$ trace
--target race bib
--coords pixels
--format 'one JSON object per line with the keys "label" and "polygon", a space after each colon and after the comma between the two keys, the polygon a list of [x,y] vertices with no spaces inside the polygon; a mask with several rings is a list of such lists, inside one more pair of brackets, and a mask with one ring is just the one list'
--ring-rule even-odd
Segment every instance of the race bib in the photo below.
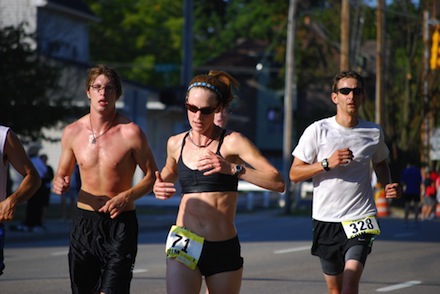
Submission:
{"label": "race bib", "polygon": [[173,225],[170,230],[167,238],[166,247],[166,251],[167,257],[175,259],[189,267],[190,269],[195,270],[201,254],[203,248],[204,238],[197,235],[182,227],[177,226]]}
{"label": "race bib", "polygon": [[362,234],[370,234],[379,235],[380,233],[380,229],[377,221],[375,217],[374,216],[370,216],[365,218],[357,220],[352,221],[348,221],[342,222],[343,227],[346,235],[348,239],[349,239],[353,238]]}

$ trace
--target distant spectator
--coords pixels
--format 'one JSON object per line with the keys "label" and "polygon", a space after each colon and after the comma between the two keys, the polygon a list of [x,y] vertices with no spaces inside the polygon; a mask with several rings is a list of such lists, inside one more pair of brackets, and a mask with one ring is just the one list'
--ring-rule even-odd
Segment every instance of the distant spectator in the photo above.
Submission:
{"label": "distant spectator", "polygon": [[423,202],[421,219],[424,220],[430,220],[434,217],[433,216],[434,207],[436,203],[435,197],[436,199],[436,193],[435,182],[433,179],[432,172],[427,172],[424,179],[423,184]]}
{"label": "distant spectator", "polygon": [[420,168],[416,167],[413,162],[409,162],[407,166],[403,171],[401,175],[401,182],[404,188],[403,192],[405,205],[405,210],[404,219],[405,223],[407,223],[410,211],[413,206],[414,213],[414,219],[417,224],[420,208],[421,193],[422,177]]}
{"label": "distant spectator", "polygon": [[72,217],[76,207],[76,202],[77,196],[79,193],[81,186],[81,182],[78,165],[76,165],[76,166],[73,173],[71,177],[70,186],[70,187],[66,192],[61,195],[61,220],[65,220]]}
{"label": "distant spectator", "polygon": [[[44,159],[39,156],[39,152],[42,146],[39,145],[32,145],[28,150],[28,154],[33,164],[37,170],[42,182],[41,186],[27,202],[26,207],[25,219],[21,225],[11,227],[12,230],[32,232],[40,232],[46,230],[43,224],[44,210],[48,204],[47,183],[47,178],[53,178],[53,169],[52,171],[52,175],[50,175],[50,171],[47,165],[45,164]],[[50,193],[50,186],[49,188],[49,195]]]}
{"label": "distant spectator", "polygon": [[44,228],[44,221],[47,209],[50,203],[50,198],[52,187],[52,181],[54,177],[54,171],[52,167],[47,163],[49,157],[45,154],[41,154],[43,155],[40,155],[41,160],[43,161],[47,168],[47,170],[46,174],[42,177],[41,194],[42,198],[41,199],[43,208],[40,216],[41,218],[40,223]]}

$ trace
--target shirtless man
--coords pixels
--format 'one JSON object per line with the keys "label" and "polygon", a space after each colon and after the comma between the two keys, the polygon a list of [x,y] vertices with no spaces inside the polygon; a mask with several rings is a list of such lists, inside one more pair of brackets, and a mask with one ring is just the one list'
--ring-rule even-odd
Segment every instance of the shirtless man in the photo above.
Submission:
{"label": "shirtless man", "polygon": [[[41,184],[41,179],[36,169],[27,154],[20,140],[14,132],[8,127],[0,125],[0,206],[0,274],[1,276],[5,267],[4,263],[4,259],[5,227],[4,222],[13,220],[17,206],[33,196]],[[9,167],[9,163],[23,178],[18,188],[11,194],[7,196],[7,176]]]}
{"label": "shirtless man", "polygon": [[[137,251],[138,225],[135,210],[135,200],[151,192],[155,179],[154,172],[157,168],[154,158],[145,135],[137,125],[116,111],[116,102],[122,94],[121,79],[114,70],[102,65],[89,69],[89,73],[86,83],[86,93],[90,101],[90,113],[82,117],[65,128],[62,137],[62,152],[53,185],[54,192],[60,195],[69,189],[71,176],[78,163],[82,183],[78,198],[76,215],[73,219],[70,237],[69,263],[72,293],[129,293],[133,267]],[[138,165],[145,175],[136,185],[132,185],[133,175]]]}

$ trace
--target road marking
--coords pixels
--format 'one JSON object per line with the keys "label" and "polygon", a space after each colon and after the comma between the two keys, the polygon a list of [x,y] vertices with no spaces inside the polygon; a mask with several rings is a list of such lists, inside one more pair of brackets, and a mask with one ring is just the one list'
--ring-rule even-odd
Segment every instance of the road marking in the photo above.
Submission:
{"label": "road marking", "polygon": [[146,269],[134,269],[133,272],[133,274],[137,273],[141,273],[149,271]]}
{"label": "road marking", "polygon": [[421,281],[409,281],[407,282],[406,282],[394,285],[381,288],[380,288],[375,291],[380,292],[389,292],[405,288],[411,287],[416,285],[421,284]]}
{"label": "road marking", "polygon": [[305,246],[293,248],[280,250],[274,251],[274,254],[283,254],[288,253],[301,251],[310,250],[311,246],[309,245],[310,246]]}
{"label": "road marking", "polygon": [[66,255],[68,254],[68,250],[63,251],[53,252],[50,254],[53,256],[59,256]]}

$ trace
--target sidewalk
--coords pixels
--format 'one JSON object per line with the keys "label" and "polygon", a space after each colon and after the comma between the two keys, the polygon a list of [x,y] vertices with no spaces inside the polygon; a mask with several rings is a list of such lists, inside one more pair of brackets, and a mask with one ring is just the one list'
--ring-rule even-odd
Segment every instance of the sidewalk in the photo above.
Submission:
{"label": "sidewalk", "polygon": [[[139,232],[166,229],[176,222],[175,221],[181,197],[175,196],[165,201],[156,199],[152,194],[150,194],[136,201],[138,222],[139,224]],[[9,226],[19,224],[23,219],[18,217],[16,221],[6,224],[6,244],[17,243],[24,243],[30,241],[46,240],[64,238],[69,239],[70,226],[71,224],[70,220],[64,220],[59,219],[59,211],[60,196],[52,195],[50,204],[53,212],[51,217],[46,218],[45,223],[46,231],[38,232],[30,232],[12,231]],[[283,214],[283,208],[276,208],[272,202],[271,208],[262,208],[261,203],[255,210],[249,211],[246,197],[239,197],[237,211],[236,222],[251,221],[256,217],[260,217],[264,214]],[[399,208],[390,207],[390,218],[403,218],[403,210]],[[25,205],[19,208],[24,211]]]}
{"label": "sidewalk", "polygon": [[[148,195],[136,201],[139,231],[163,229],[164,228],[169,228],[175,221],[179,203],[180,203],[180,197],[174,197],[164,201],[155,199],[152,195]],[[70,219],[66,220],[62,220],[57,216],[52,216],[45,219],[44,225],[47,231],[35,232],[14,231],[10,229],[11,226],[20,224],[22,217],[10,223],[6,223],[6,244],[25,242],[30,241],[34,242],[40,240],[46,240],[65,237],[67,240],[69,236],[71,222]],[[50,204],[54,210],[59,210],[60,196],[52,195]],[[25,204],[24,204],[18,209],[25,210]]]}
{"label": "sidewalk", "polygon": [[[64,238],[68,239],[70,230],[71,220],[60,220],[60,197],[56,195],[52,195],[50,201],[48,216],[45,220],[44,224],[46,231],[34,232],[13,231],[10,227],[14,225],[19,225],[23,220],[23,216],[26,204],[22,204],[17,210],[15,221],[6,224],[6,244],[17,243],[22,243]],[[139,232],[164,229],[168,229],[175,221],[181,198],[180,196],[175,196],[167,200],[157,200],[152,193],[136,201],[137,216],[139,225]],[[274,205],[270,208],[262,208],[261,198],[256,200],[252,211],[248,210],[248,205],[246,197],[240,196],[238,200],[237,215],[237,221],[245,221],[257,217],[263,213],[272,213],[277,214],[282,213],[282,208],[274,209]]]}

